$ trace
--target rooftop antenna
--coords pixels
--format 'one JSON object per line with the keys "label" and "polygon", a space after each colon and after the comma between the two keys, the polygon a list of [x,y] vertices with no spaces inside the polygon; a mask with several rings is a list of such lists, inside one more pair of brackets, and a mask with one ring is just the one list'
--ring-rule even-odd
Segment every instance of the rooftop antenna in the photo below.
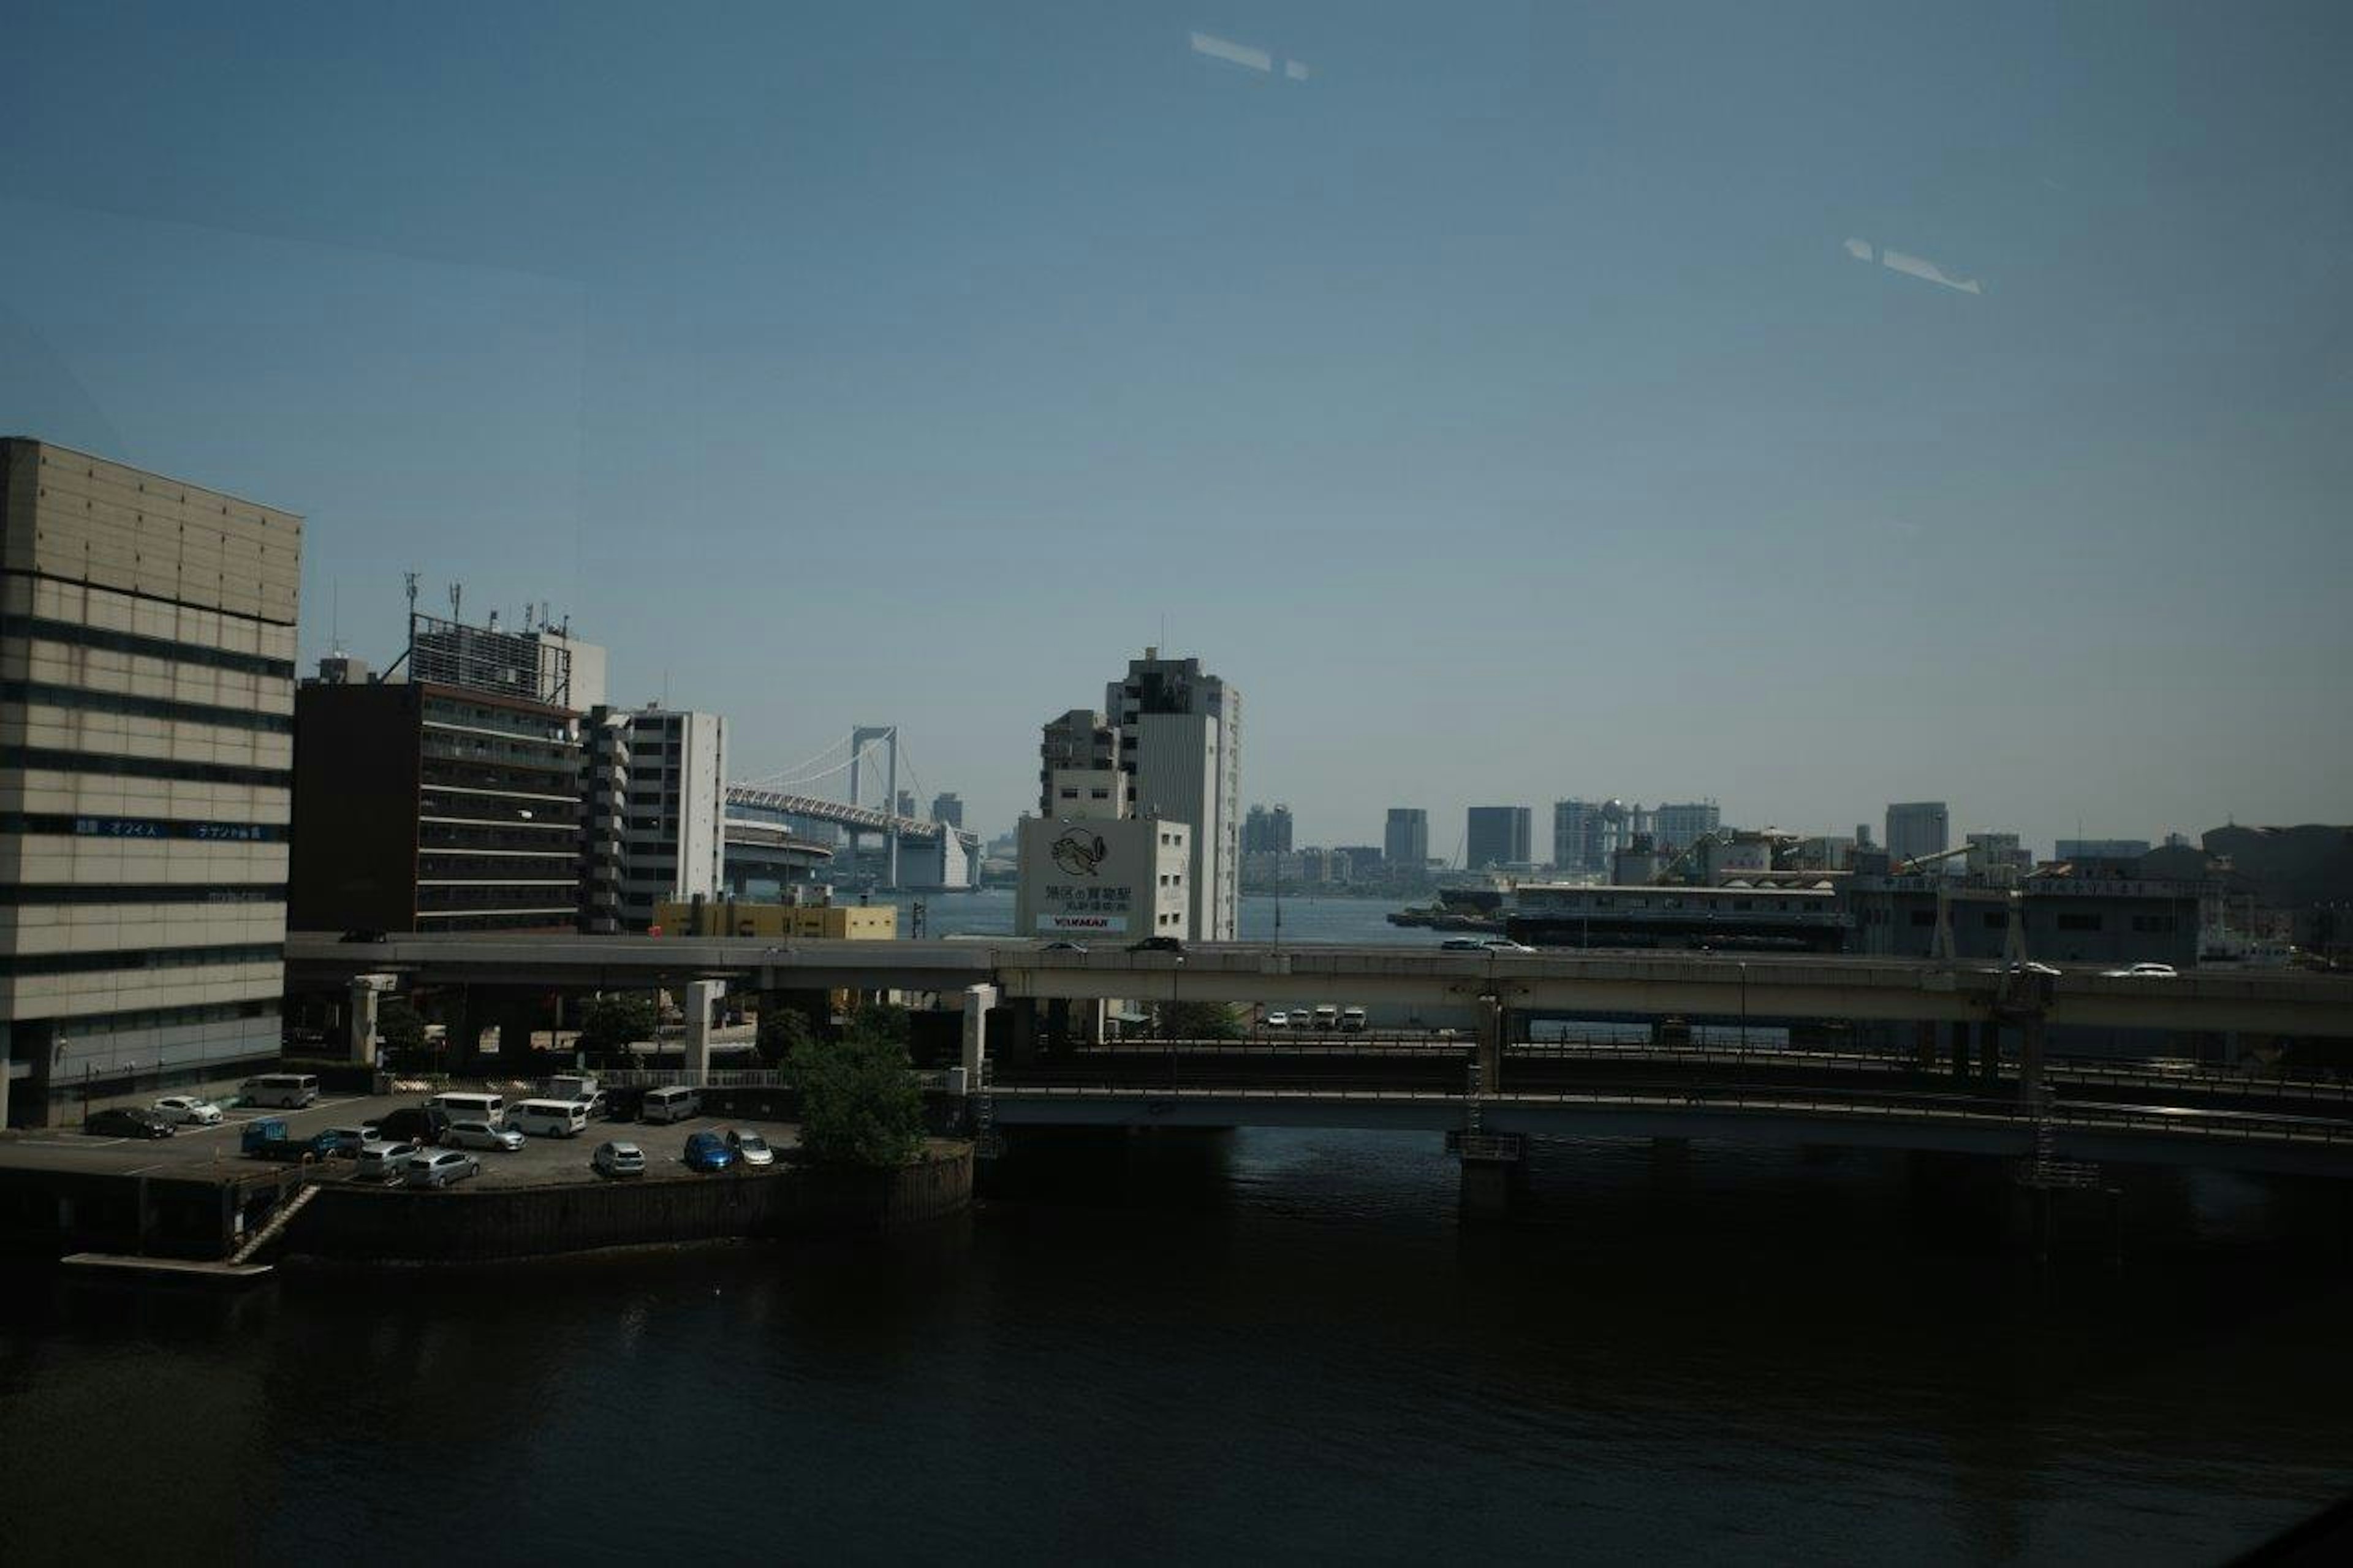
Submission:
{"label": "rooftop antenna", "polygon": [[453,622],[461,622],[462,583],[453,581],[448,586],[448,597],[451,608],[451,618]]}
{"label": "rooftop antenna", "polygon": [[411,615],[414,615],[416,603],[418,595],[419,574],[414,570],[404,573],[406,598]]}
{"label": "rooftop antenna", "polygon": [[336,657],[341,657],[343,651],[340,637],[340,584],[338,580],[331,584],[331,653]]}

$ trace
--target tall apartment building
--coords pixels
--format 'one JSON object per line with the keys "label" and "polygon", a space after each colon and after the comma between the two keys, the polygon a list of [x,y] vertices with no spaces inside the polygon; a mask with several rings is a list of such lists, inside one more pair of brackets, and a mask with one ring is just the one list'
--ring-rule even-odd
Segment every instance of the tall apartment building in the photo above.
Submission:
{"label": "tall apartment building", "polygon": [[0,439],[0,1121],[32,1126],[78,1118],[92,1100],[234,1078],[280,1051],[301,519],[286,512],[33,439]]}
{"label": "tall apartment building", "polygon": [[1426,869],[1429,859],[1429,837],[1428,814],[1425,808],[1392,807],[1388,810],[1383,847],[1386,863],[1393,871],[1405,870],[1418,873]]}
{"label": "tall apartment building", "polygon": [[1465,868],[1477,869],[1529,863],[1531,854],[1532,810],[1525,806],[1473,806],[1467,809]]}
{"label": "tall apartment building", "polygon": [[1236,934],[1241,866],[1240,777],[1241,745],[1241,700],[1239,692],[1219,678],[1203,671],[1198,658],[1165,659],[1148,647],[1143,658],[1131,661],[1124,679],[1108,684],[1105,702],[1118,732],[1118,769],[1134,783],[1133,814],[1188,826],[1190,931],[1200,941],[1230,941]]}
{"label": "tall apartment building", "polygon": [[1918,857],[1939,854],[1950,847],[1948,810],[1945,802],[1890,803],[1885,811],[1885,848],[1893,864],[1898,867]]}
{"label": "tall apartment building", "polygon": [[1272,808],[1253,805],[1249,809],[1243,822],[1241,842],[1244,854],[1258,853],[1288,854],[1293,847],[1294,820],[1288,805],[1277,803]]}
{"label": "tall apartment building", "polygon": [[943,792],[934,797],[931,807],[931,820],[950,827],[960,828],[964,826],[964,806],[959,795],[954,792]]}
{"label": "tall apartment building", "polygon": [[[1052,775],[1064,771],[1117,773],[1119,769],[1119,734],[1101,712],[1091,710],[1072,710],[1042,726],[1039,776],[1039,816],[1051,820],[1058,813]],[[1133,805],[1132,799],[1123,799],[1121,816]]]}
{"label": "tall apartment building", "polygon": [[1651,812],[1653,841],[1662,854],[1672,854],[1721,829],[1721,815],[1718,804],[1712,800],[1694,803],[1661,804]]}
{"label": "tall apartment building", "polygon": [[712,713],[650,709],[617,714],[604,709],[590,717],[590,733],[618,728],[621,775],[616,810],[606,816],[596,809],[593,786],[588,830],[593,843],[617,844],[616,891],[611,928],[594,913],[589,927],[642,933],[656,923],[659,904],[717,898],[724,878],[726,726],[723,718]]}

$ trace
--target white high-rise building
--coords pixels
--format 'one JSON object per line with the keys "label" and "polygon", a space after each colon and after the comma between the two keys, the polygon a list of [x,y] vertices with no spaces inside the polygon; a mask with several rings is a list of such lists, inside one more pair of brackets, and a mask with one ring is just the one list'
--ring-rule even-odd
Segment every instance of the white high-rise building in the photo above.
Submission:
{"label": "white high-rise building", "polygon": [[[617,847],[617,920],[619,931],[643,932],[653,922],[659,903],[719,897],[724,874],[726,728],[724,718],[712,713],[650,709],[622,713],[607,710],[592,716],[591,730],[610,734],[619,779],[613,808],[593,808]],[[591,798],[596,800],[599,767],[592,746]],[[600,833],[592,824],[590,882],[596,882],[593,850]]]}
{"label": "white high-rise building", "polygon": [[1654,843],[1662,853],[1678,851],[1721,829],[1721,815],[1717,802],[1710,800],[1694,803],[1661,804],[1652,810]]}
{"label": "white high-rise building", "polygon": [[1240,878],[1240,696],[1220,678],[1204,672],[1198,658],[1165,659],[1148,647],[1143,658],[1131,661],[1125,678],[1106,687],[1106,711],[1118,736],[1117,768],[1134,781],[1134,815],[1185,824],[1190,827],[1190,930],[1199,941],[1230,941],[1236,936]]}

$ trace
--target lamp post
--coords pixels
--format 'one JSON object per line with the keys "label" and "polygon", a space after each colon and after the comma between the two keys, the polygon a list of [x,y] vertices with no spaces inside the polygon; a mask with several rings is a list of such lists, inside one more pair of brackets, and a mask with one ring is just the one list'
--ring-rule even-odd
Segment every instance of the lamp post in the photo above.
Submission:
{"label": "lamp post", "polygon": [[1746,965],[1744,959],[1738,964],[1740,1007],[1740,1054],[1745,1058],[1747,1041]]}

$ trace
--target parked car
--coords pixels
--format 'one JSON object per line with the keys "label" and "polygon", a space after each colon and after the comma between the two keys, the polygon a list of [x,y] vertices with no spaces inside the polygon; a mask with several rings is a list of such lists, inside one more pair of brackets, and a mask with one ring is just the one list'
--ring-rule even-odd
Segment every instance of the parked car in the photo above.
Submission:
{"label": "parked car", "polygon": [[775,1153],[761,1133],[756,1131],[730,1130],[725,1135],[726,1145],[745,1165],[754,1167],[768,1166],[775,1163]]}
{"label": "parked car", "polygon": [[377,1137],[385,1142],[411,1142],[427,1145],[438,1143],[454,1120],[448,1113],[437,1108],[403,1107],[387,1113],[379,1121]]}
{"label": "parked car", "polygon": [[306,1135],[292,1134],[285,1119],[279,1117],[260,1117],[244,1122],[239,1131],[239,1151],[246,1156],[284,1163],[323,1160],[343,1152],[334,1131],[326,1131]]}
{"label": "parked car", "polygon": [[647,1167],[642,1149],[633,1143],[609,1141],[598,1145],[592,1156],[591,1164],[594,1171],[607,1178],[642,1174]]}
{"label": "parked car", "polygon": [[443,1132],[439,1141],[446,1147],[512,1152],[523,1147],[526,1140],[521,1131],[479,1121],[463,1120],[452,1121]]}
{"label": "parked car", "polygon": [[172,1136],[175,1131],[174,1125],[152,1111],[137,1108],[113,1108],[97,1111],[86,1117],[83,1126],[84,1133],[95,1136],[143,1139],[161,1139]]}
{"label": "parked car", "polygon": [[2135,978],[2138,979],[2178,978],[2178,971],[2172,966],[2162,963],[2142,962],[2126,967],[2103,971],[2105,977]]}
{"label": "parked car", "polygon": [[403,1166],[402,1179],[407,1185],[430,1188],[441,1187],[480,1173],[480,1162],[473,1156],[449,1148],[418,1152]]}
{"label": "parked car", "polygon": [[716,1131],[700,1131],[689,1135],[684,1147],[681,1160],[690,1169],[707,1172],[724,1171],[736,1163],[737,1154]]}
{"label": "parked car", "polygon": [[217,1124],[222,1121],[222,1113],[218,1106],[208,1100],[190,1096],[173,1096],[157,1100],[151,1108],[154,1114],[174,1124],[207,1126]]}
{"label": "parked car", "polygon": [[1284,1029],[1290,1026],[1290,1016],[1286,1010],[1278,1009],[1267,1013],[1264,1021],[1264,1026],[1270,1029]]}
{"label": "parked car", "polygon": [[339,1127],[328,1129],[319,1136],[323,1141],[331,1141],[326,1152],[338,1157],[354,1157],[367,1142],[384,1141],[382,1131],[375,1123],[363,1123],[355,1127]]}
{"label": "parked car", "polygon": [[394,1142],[379,1141],[364,1144],[358,1152],[354,1178],[362,1180],[386,1181],[398,1178],[406,1167],[423,1150],[415,1142]]}

